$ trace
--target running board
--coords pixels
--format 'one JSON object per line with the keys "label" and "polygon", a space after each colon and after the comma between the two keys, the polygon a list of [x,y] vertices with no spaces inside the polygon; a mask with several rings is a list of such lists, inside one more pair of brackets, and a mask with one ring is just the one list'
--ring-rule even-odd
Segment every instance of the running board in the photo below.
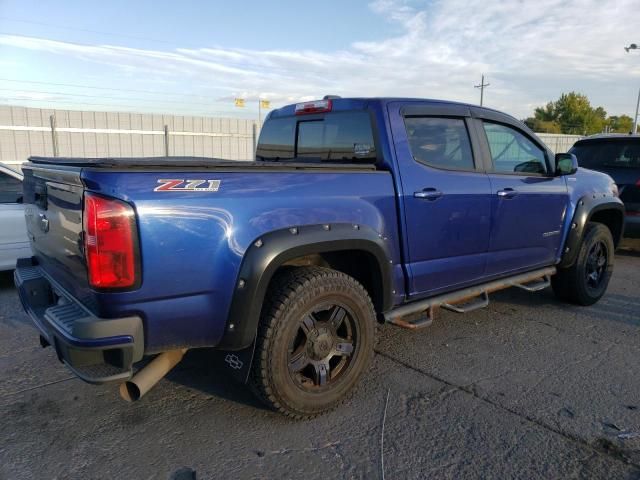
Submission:
{"label": "running board", "polygon": [[445,309],[458,313],[467,313],[483,308],[487,307],[489,304],[489,297],[487,292],[482,292],[479,296],[472,300],[467,302],[454,305],[447,303],[442,303],[440,306]]}
{"label": "running board", "polygon": [[[428,327],[432,324],[435,316],[435,307],[429,307],[426,311],[422,312],[417,312],[417,314],[409,315],[400,318],[396,318],[393,324],[400,327],[412,330],[416,330]],[[415,317],[417,318],[407,319],[409,317]]]}
{"label": "running board", "polygon": [[[486,307],[489,303],[488,294],[500,290],[514,286],[532,292],[542,290],[550,284],[550,277],[556,273],[556,267],[548,267],[475,286],[402,305],[384,314],[385,321],[401,327],[414,330],[426,327],[433,323],[436,309],[440,307],[459,313],[467,313],[477,309]],[[418,320],[405,320],[405,317],[418,316]],[[460,303],[470,299],[475,299],[461,305]]]}
{"label": "running board", "polygon": [[539,279],[526,283],[511,283],[511,286],[519,288],[529,292],[535,292],[543,290],[551,285],[551,281],[550,276],[547,275]]}

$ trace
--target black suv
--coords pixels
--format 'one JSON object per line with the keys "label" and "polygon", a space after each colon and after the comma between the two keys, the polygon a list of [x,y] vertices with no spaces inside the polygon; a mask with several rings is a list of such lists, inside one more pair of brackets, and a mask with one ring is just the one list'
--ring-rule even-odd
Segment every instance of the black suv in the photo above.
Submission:
{"label": "black suv", "polygon": [[640,135],[620,134],[609,134],[607,135],[596,135],[580,140],[568,152],[575,154],[581,167],[606,173],[612,177],[618,186],[620,198],[625,203],[625,237],[640,238]]}

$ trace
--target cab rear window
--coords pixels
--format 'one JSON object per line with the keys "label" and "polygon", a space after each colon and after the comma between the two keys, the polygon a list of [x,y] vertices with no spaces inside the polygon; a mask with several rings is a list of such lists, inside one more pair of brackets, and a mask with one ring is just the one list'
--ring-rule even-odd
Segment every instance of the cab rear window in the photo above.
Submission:
{"label": "cab rear window", "polygon": [[257,160],[279,161],[288,160],[326,162],[374,162],[377,157],[369,113],[365,111],[352,111],[330,113],[314,117],[296,116],[269,119],[262,128],[256,154]]}

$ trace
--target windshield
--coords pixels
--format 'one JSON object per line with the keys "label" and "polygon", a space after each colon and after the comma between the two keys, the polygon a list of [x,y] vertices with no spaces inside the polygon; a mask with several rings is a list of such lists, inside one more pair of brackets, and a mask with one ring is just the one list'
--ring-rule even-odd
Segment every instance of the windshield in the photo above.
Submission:
{"label": "windshield", "polygon": [[631,139],[627,140],[603,141],[594,141],[579,143],[572,148],[569,152],[576,155],[580,166],[591,169],[596,169],[604,167],[625,168],[640,168],[640,139]]}

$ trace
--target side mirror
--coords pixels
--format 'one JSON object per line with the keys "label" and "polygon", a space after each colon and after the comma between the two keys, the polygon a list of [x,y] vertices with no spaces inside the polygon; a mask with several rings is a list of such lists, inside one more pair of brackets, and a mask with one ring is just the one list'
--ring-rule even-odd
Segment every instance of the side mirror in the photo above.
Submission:
{"label": "side mirror", "polygon": [[570,153],[559,153],[555,155],[555,172],[556,176],[572,175],[577,172],[579,166],[577,159],[575,155]]}

